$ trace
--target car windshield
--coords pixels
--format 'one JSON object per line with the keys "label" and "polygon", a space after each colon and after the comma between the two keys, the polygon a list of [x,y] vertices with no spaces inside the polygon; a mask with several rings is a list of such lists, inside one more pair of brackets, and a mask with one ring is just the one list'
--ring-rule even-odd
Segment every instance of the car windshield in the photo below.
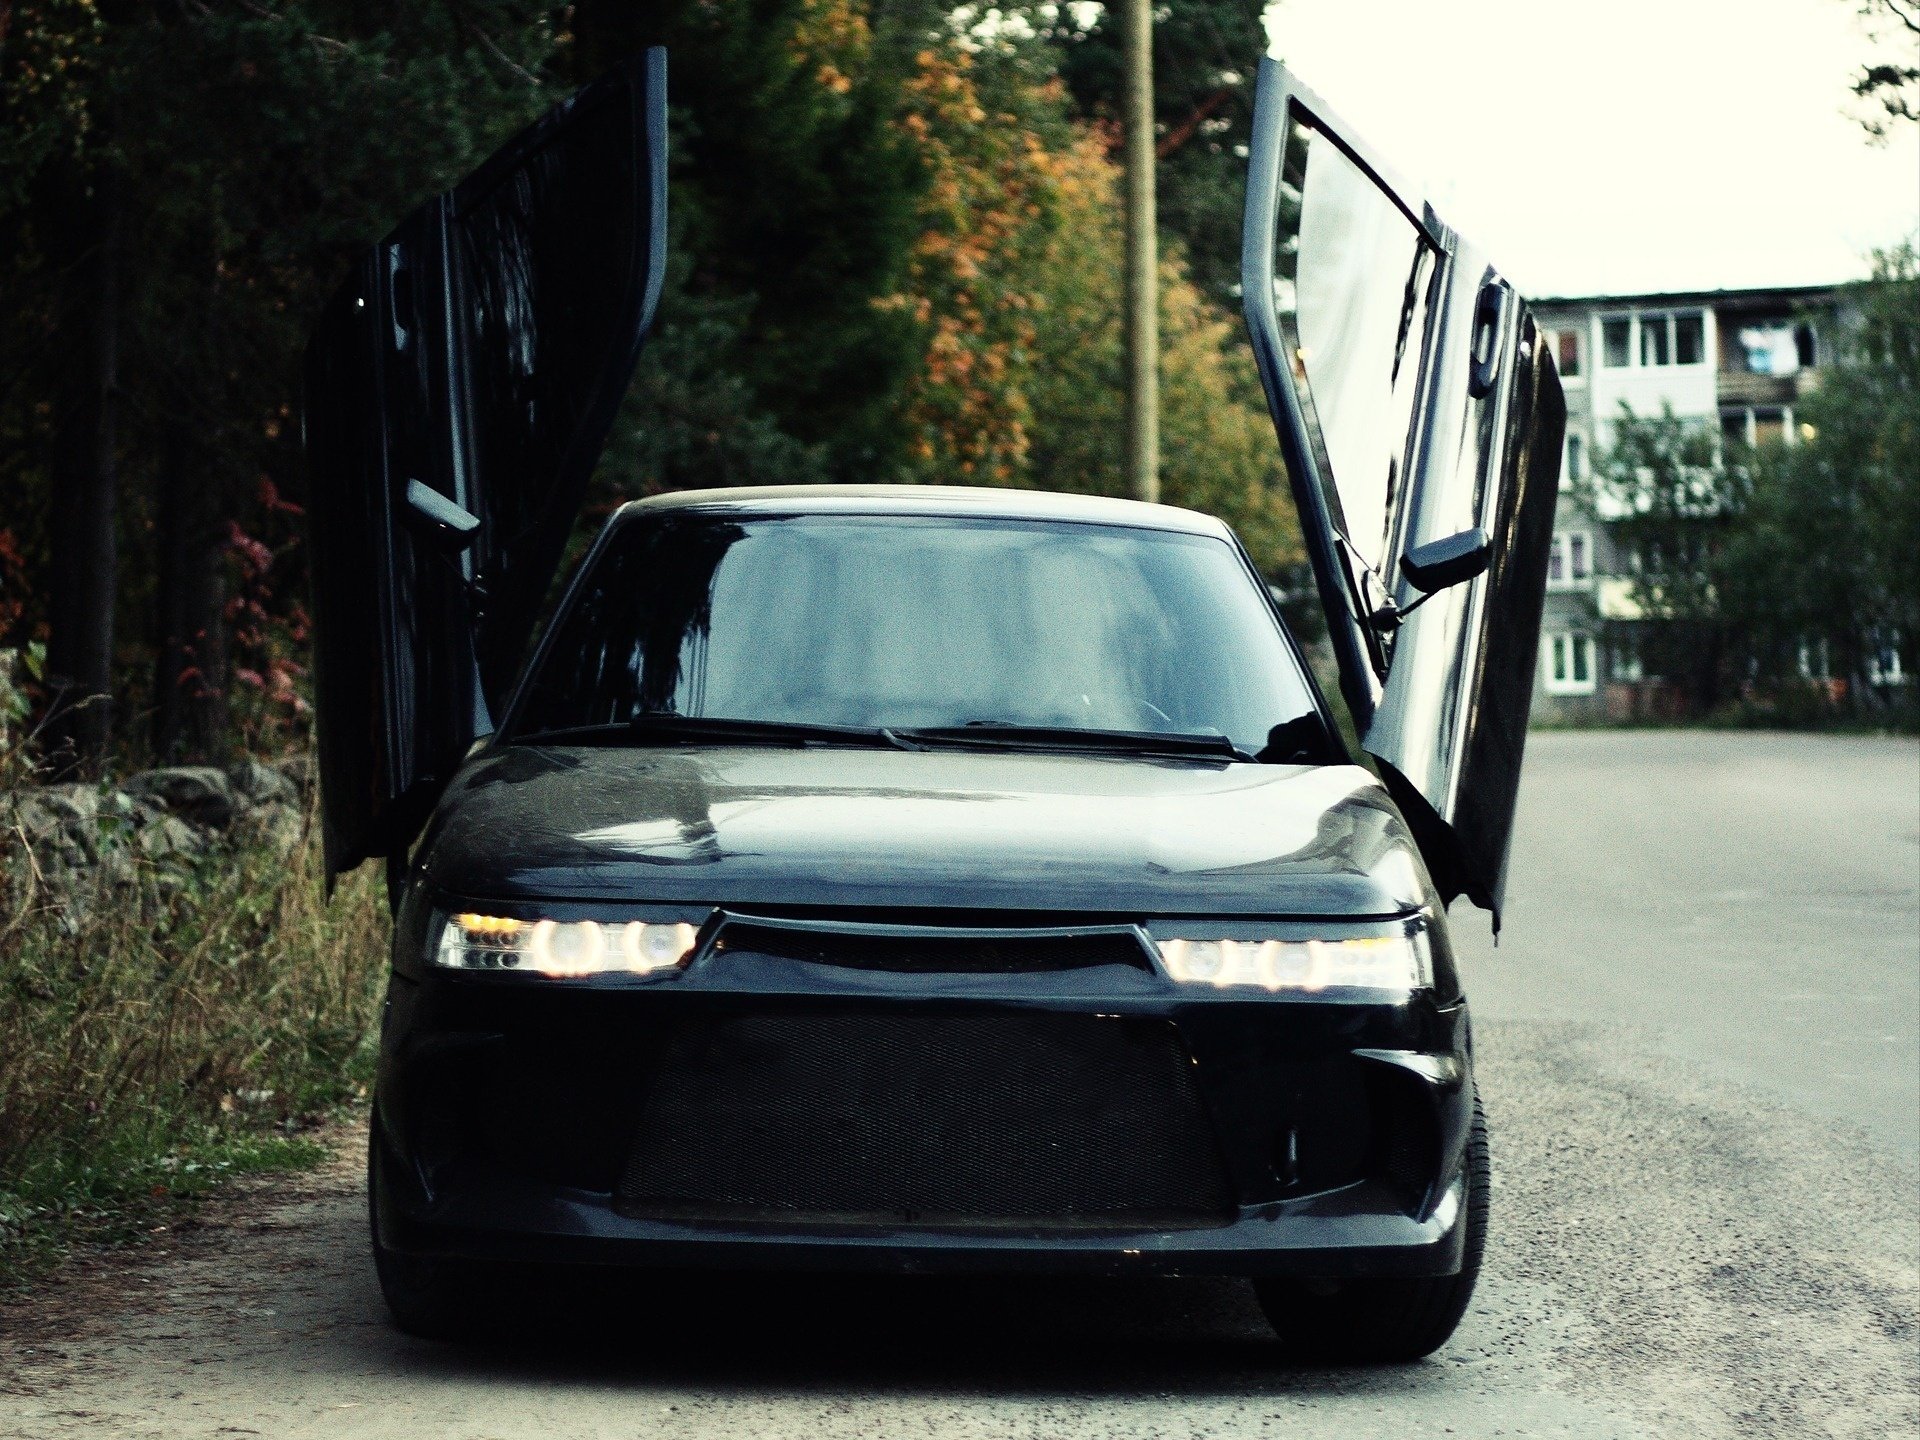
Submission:
{"label": "car windshield", "polygon": [[1105,733],[1223,737],[1248,754],[1261,752],[1276,728],[1317,714],[1314,698],[1271,605],[1236,550],[1221,538],[1147,529],[1001,518],[807,514],[756,518],[688,509],[624,521],[593,560],[527,688],[511,732],[521,738],[591,727],[633,726],[636,740],[660,733],[651,716],[906,732],[948,730],[1047,730],[1054,744]]}

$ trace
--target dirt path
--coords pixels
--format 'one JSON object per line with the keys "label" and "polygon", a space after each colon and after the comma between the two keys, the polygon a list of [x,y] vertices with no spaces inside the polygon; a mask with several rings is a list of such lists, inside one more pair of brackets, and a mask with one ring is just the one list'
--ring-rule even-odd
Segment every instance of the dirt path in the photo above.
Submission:
{"label": "dirt path", "polygon": [[1496,1250],[1474,1311],[1453,1345],[1431,1362],[1400,1370],[1334,1373],[1286,1368],[1243,1285],[1231,1282],[902,1282],[716,1277],[634,1283],[529,1318],[504,1305],[499,1340],[467,1349],[412,1341],[387,1328],[365,1251],[356,1132],[340,1133],[341,1158],[322,1172],[229,1195],[143,1251],[91,1258],[0,1318],[0,1435],[26,1440],[207,1436],[713,1437],[1246,1435],[1911,1436],[1920,1426],[1920,1188],[1912,1171],[1878,1158],[1864,1136],[1812,1132],[1800,1118],[1614,1038],[1567,1026],[1501,1023],[1481,1037],[1486,1088],[1500,1098]]}
{"label": "dirt path", "polygon": [[87,1260],[0,1316],[0,1438],[14,1440],[235,1436],[569,1440],[573,1437],[949,1437],[1428,1436],[1901,1437],[1920,1435],[1920,1176],[1915,1169],[1920,1002],[1920,750],[1910,744],[1693,734],[1536,736],[1515,872],[1520,895],[1505,944],[1468,955],[1481,1083],[1492,1115],[1496,1185],[1488,1268],[1469,1318],[1447,1350],[1417,1367],[1340,1373],[1289,1368],[1240,1282],[977,1281],[632,1277],[540,1311],[503,1296],[495,1340],[463,1349],[411,1341],[388,1328],[366,1254],[358,1132],[341,1131],[338,1162],[317,1174],[237,1189],[143,1251]]}

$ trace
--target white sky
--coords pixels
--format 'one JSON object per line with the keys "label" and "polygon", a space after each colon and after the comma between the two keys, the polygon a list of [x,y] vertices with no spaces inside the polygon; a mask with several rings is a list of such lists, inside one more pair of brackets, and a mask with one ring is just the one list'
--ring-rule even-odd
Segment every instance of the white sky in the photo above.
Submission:
{"label": "white sky", "polygon": [[1920,228],[1920,139],[1913,126],[1878,148],[1850,116],[1850,74],[1874,53],[1847,0],[1284,0],[1266,15],[1278,55],[1393,167],[1423,188],[1445,220],[1482,245],[1525,294],[1558,295],[1821,283],[1863,275],[1868,251]]}

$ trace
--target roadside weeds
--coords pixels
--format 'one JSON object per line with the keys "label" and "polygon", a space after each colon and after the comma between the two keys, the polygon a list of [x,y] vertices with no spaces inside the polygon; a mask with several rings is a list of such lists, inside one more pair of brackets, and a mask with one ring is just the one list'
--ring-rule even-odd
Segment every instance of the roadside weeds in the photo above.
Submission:
{"label": "roadside weeds", "polygon": [[373,1067],[372,1031],[387,960],[387,915],[375,877],[350,876],[327,903],[316,823],[310,817],[290,846],[252,840],[198,854],[145,859],[88,894],[56,900],[18,880],[20,858],[0,836],[0,860],[13,863],[0,924],[0,1298],[49,1270],[75,1245],[128,1245],[191,1214],[194,1205],[235,1178],[313,1168],[330,1155],[315,1129],[367,1091]]}

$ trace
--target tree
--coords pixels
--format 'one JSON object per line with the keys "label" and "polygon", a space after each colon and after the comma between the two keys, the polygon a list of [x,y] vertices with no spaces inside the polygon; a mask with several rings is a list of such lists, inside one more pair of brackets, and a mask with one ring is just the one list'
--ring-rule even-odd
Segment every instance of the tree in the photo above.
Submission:
{"label": "tree", "polygon": [[[382,17],[348,0],[293,0],[235,8],[53,0],[12,32],[2,53],[10,143],[0,159],[0,319],[22,364],[0,373],[0,431],[22,443],[5,458],[8,509],[0,526],[21,536],[44,580],[55,723],[82,764],[97,764],[108,746],[110,709],[151,712],[156,750],[214,755],[226,742],[223,706],[239,571],[298,629],[299,567],[289,540],[278,555],[247,549],[248,532],[299,502],[298,359],[307,318],[351,252],[385,229],[420,196],[447,184],[547,99],[542,70],[559,44],[549,11],[514,0],[485,0]],[[282,653],[268,658],[283,671],[299,661]]]}
{"label": "tree", "polygon": [[1028,482],[1033,410],[1027,391],[1045,286],[1039,267],[1059,225],[1067,177],[1062,150],[1072,142],[1057,83],[1036,87],[1017,71],[981,62],[973,52],[951,43],[921,51],[903,90],[902,131],[911,139],[927,176],[901,289],[880,303],[913,322],[924,348],[904,395],[907,473],[917,480],[999,484]]}
{"label": "tree", "polygon": [[1883,704],[1873,682],[1878,657],[1894,649],[1906,674],[1920,673],[1920,256],[1911,242],[1876,257],[1873,278],[1842,296],[1836,359],[1797,404],[1798,435],[1751,450],[1723,450],[1706,427],[1695,422],[1621,414],[1611,447],[1600,457],[1582,498],[1633,561],[1630,596],[1644,618],[1633,623],[1649,670],[1679,679],[1696,714],[1732,698],[1733,681],[1754,695],[1789,689],[1801,681],[1803,656],[1823,655],[1853,707],[1876,710]]}
{"label": "tree", "polygon": [[[1059,83],[1037,75],[1013,52],[923,51],[904,123],[918,139],[930,179],[905,289],[895,302],[922,325],[928,352],[907,388],[909,475],[930,480],[954,479],[1116,495],[1125,493],[1121,448],[1123,395],[1119,274],[1123,244],[1117,192],[1119,173],[1102,136],[1073,122]],[[1163,494],[1166,500],[1219,514],[1240,531],[1264,571],[1274,574],[1300,558],[1298,535],[1269,417],[1237,321],[1194,286],[1179,255],[1167,255],[1161,268]]]}
{"label": "tree", "polygon": [[1876,257],[1873,277],[1845,297],[1838,356],[1797,411],[1803,427],[1799,444],[1769,446],[1750,456],[1751,492],[1738,531],[1731,537],[1723,564],[1728,609],[1746,618],[1762,642],[1756,659],[1762,672],[1788,677],[1800,645],[1821,646],[1857,705],[1876,706],[1871,661],[1889,647],[1897,650],[1905,673],[1920,673],[1920,260],[1910,242]]}
{"label": "tree", "polygon": [[[1156,189],[1161,230],[1181,247],[1194,282],[1213,301],[1236,307],[1246,153],[1251,137],[1253,86],[1257,63],[1269,48],[1259,0],[1185,0],[1155,9],[1154,78],[1158,165]],[[1001,7],[1000,13],[1015,15],[1057,54],[1053,64],[1068,87],[1076,115],[1116,140],[1123,80],[1121,28],[1107,10],[1047,3]]]}
{"label": "tree", "polygon": [[[1264,574],[1275,577],[1304,558],[1298,528],[1272,425],[1238,316],[1220,308],[1194,284],[1177,254],[1162,257],[1160,282],[1162,498],[1169,503],[1214,513],[1236,528]],[[1116,275],[1122,243],[1116,199],[1117,170],[1096,139],[1087,136],[1071,154],[1061,223],[1037,281],[1046,303],[1038,312],[1028,393],[1033,410],[1032,471],[1036,485],[1098,493],[1124,494],[1120,449],[1122,344]]]}
{"label": "tree", "polygon": [[[659,358],[646,361],[648,393],[664,397],[705,369],[719,381],[698,395],[682,389],[677,397],[713,423],[662,446],[642,444],[634,451],[674,467],[639,479],[643,487],[676,488],[694,478],[879,480],[890,478],[899,458],[898,397],[917,350],[910,323],[875,302],[898,288],[921,182],[912,149],[897,129],[897,56],[876,42],[874,6],[859,0],[675,0],[639,8],[616,0],[585,0],[573,8],[577,81],[647,44],[666,44],[672,54],[670,92],[674,110],[672,197],[676,257],[674,287],[660,313]],[[627,436],[651,421],[631,407],[620,428]],[[689,361],[689,368],[670,378],[660,359]],[[700,332],[706,353],[689,354],[692,329]]]}
{"label": "tree", "polygon": [[[77,755],[96,764],[110,743],[171,758],[218,759],[232,743],[293,739],[306,657],[299,362],[310,317],[359,249],[567,91],[650,42],[672,47],[672,237],[660,317],[595,485],[600,506],[659,489],[748,482],[917,479],[1114,489],[1118,403],[1118,237],[1104,136],[1057,75],[1067,51],[1011,11],[964,34],[939,0],[464,1],[458,6],[368,7],[355,0],[255,0],[233,7],[146,0],[0,3],[0,640],[11,649],[44,641],[67,700],[112,696],[67,712]],[[1264,564],[1284,565],[1294,546],[1264,413],[1232,321],[1171,253],[1163,270],[1168,497],[1214,508],[1243,526]],[[1178,144],[1218,134],[1210,110]]]}
{"label": "tree", "polygon": [[1692,713],[1706,714],[1724,699],[1736,636],[1722,602],[1725,544],[1748,505],[1744,473],[1724,466],[1714,431],[1698,420],[1676,418],[1668,406],[1659,417],[1637,416],[1623,403],[1610,441],[1576,491],[1583,506],[1607,528],[1617,548],[1627,557],[1629,597],[1638,619],[1611,623],[1629,625],[1647,671],[1677,683]]}
{"label": "tree", "polygon": [[8,376],[9,389],[37,378],[40,387],[17,428],[43,448],[49,642],[46,676],[53,705],[42,729],[57,764],[68,770],[96,762],[111,738],[114,615],[118,573],[118,432],[123,265],[121,188],[111,160],[98,89],[112,35],[104,17],[85,0],[68,0],[37,11],[9,36],[0,83],[0,115],[13,141],[0,160],[0,200],[10,221],[30,205],[37,224],[7,224],[7,252],[15,257],[6,289],[23,311],[23,365]]}
{"label": "tree", "polygon": [[1871,107],[1861,122],[1871,135],[1883,141],[1899,122],[1920,123],[1920,64],[1916,64],[1916,51],[1920,49],[1920,4],[1913,0],[1853,0],[1874,44],[1888,47],[1895,58],[1878,59],[1862,66],[1852,82],[1852,93]]}

